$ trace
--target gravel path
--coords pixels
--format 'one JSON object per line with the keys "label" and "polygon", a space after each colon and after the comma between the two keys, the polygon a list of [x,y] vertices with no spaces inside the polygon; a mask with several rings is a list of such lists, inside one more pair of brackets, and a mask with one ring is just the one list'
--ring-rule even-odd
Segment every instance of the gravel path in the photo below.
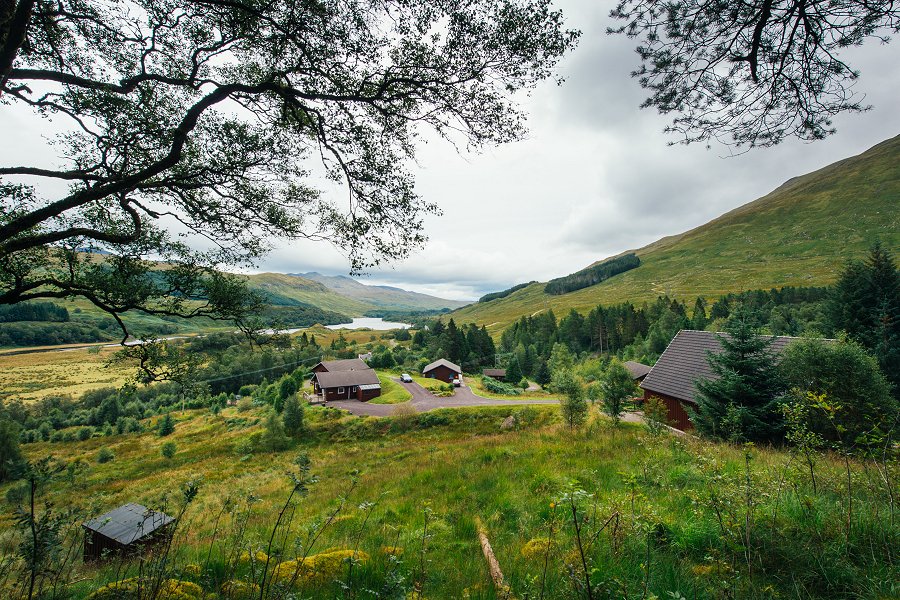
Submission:
{"label": "gravel path", "polygon": [[398,383],[404,387],[412,394],[412,398],[409,402],[398,404],[378,404],[366,403],[352,400],[328,402],[326,406],[342,409],[359,416],[376,416],[380,417],[392,415],[398,406],[411,406],[418,412],[425,412],[441,408],[448,408],[478,406],[546,405],[553,405],[558,404],[558,400],[503,400],[489,399],[478,396],[467,386],[456,388],[454,396],[444,398],[435,396],[426,389],[417,383],[404,383],[394,379]]}

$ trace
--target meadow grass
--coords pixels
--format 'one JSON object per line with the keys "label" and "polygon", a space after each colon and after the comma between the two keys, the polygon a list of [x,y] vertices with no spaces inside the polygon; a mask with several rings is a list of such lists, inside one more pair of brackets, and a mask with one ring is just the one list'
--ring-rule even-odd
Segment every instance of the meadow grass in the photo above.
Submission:
{"label": "meadow grass", "polygon": [[392,374],[380,371],[377,373],[382,387],[382,392],[380,396],[368,402],[375,404],[397,404],[407,402],[412,398],[412,394],[408,391],[403,386],[392,379]]}
{"label": "meadow grass", "polygon": [[0,399],[5,400],[21,399],[25,401],[33,401],[47,396],[68,394],[75,398],[87,391],[103,387],[119,387],[133,377],[135,369],[123,364],[107,364],[109,360],[120,348],[102,346],[90,351],[86,349],[77,349],[58,351],[0,354]]}
{"label": "meadow grass", "polygon": [[[650,437],[641,426],[625,424],[617,428],[595,411],[585,429],[573,432],[559,425],[556,407],[509,407],[441,411],[386,419],[343,417],[317,407],[307,410],[309,426],[295,450],[279,453],[239,454],[240,441],[260,428],[261,411],[238,413],[231,408],[216,416],[201,410],[178,415],[175,433],[164,439],[149,433],[96,438],[82,442],[31,444],[24,448],[31,459],[51,453],[69,461],[85,461],[85,470],[71,481],[52,485],[48,497],[57,503],[79,503],[88,514],[98,514],[130,500],[171,510],[177,505],[178,486],[185,481],[203,481],[197,498],[189,508],[180,530],[175,564],[204,564],[217,515],[231,505],[219,531],[234,531],[250,498],[252,506],[240,547],[263,549],[291,485],[286,475],[299,451],[308,452],[318,481],[296,505],[289,528],[296,536],[311,522],[323,523],[342,501],[340,516],[324,530],[311,552],[358,547],[373,558],[358,572],[365,585],[380,586],[391,563],[382,549],[390,545],[404,548],[399,567],[408,581],[417,577],[422,541],[426,543],[424,596],[430,598],[496,598],[475,535],[474,521],[481,518],[515,597],[537,597],[538,581],[544,580],[545,598],[583,598],[577,545],[571,522],[570,497],[587,535],[595,535],[586,551],[597,598],[652,595],[663,597],[675,592],[691,598],[748,597],[817,597],[890,598],[897,592],[899,531],[888,509],[887,494],[871,466],[851,462],[852,531],[846,535],[847,500],[845,474],[839,457],[824,456],[818,465],[819,493],[813,494],[804,470],[790,453],[768,448],[745,449],[687,438]],[[72,579],[87,578],[74,586],[79,598],[115,576],[116,565],[97,568],[78,565]],[[0,522],[0,554],[15,549],[7,512]],[[303,591],[308,597],[331,598],[340,593],[337,583]],[[543,553],[534,551],[534,541],[550,535],[553,539],[545,577]],[[96,455],[104,445],[117,455],[111,463],[97,464]],[[164,441],[175,441],[179,451],[169,460],[160,453]],[[501,432],[500,422],[516,414],[516,429]],[[298,552],[288,542],[278,559],[295,558]],[[221,556],[210,569],[222,571],[227,563]]]}

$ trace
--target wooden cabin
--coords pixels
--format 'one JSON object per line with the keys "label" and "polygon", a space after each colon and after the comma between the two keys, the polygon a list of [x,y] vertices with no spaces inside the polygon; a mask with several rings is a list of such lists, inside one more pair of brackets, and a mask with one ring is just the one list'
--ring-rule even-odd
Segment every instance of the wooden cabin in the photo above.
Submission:
{"label": "wooden cabin", "polygon": [[483,369],[483,375],[494,379],[500,381],[504,381],[506,376],[506,369]]}
{"label": "wooden cabin", "polygon": [[373,369],[367,367],[366,369],[357,369],[342,371],[320,371],[313,374],[312,381],[316,395],[321,396],[324,401],[351,400],[368,401],[381,395],[381,386],[377,375]]}
{"label": "wooden cabin", "polygon": [[128,503],[82,524],[85,533],[84,546],[84,561],[99,560],[106,556],[135,553],[159,540],[163,539],[175,522],[174,518],[163,513],[149,509],[139,504]]}
{"label": "wooden cabin", "polygon": [[[722,348],[718,336],[728,335],[702,331],[682,330],[675,336],[654,366],[645,376],[640,386],[643,390],[644,402],[652,397],[659,397],[667,407],[669,424],[680,430],[692,429],[691,415],[697,409],[695,384],[698,379],[717,379],[716,375],[709,366],[708,355],[722,353]],[[770,350],[778,355],[797,338],[785,336],[775,336]]]}
{"label": "wooden cabin", "polygon": [[426,365],[422,370],[423,377],[438,379],[447,383],[451,383],[456,378],[462,378],[462,370],[459,366],[443,358]]}

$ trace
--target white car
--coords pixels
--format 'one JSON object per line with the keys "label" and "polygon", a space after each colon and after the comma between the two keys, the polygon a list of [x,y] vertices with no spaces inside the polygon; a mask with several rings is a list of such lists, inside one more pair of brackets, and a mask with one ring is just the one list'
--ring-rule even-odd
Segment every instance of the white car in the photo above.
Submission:
{"label": "white car", "polygon": [[461,385],[461,379],[459,378],[454,378],[452,381],[452,385],[455,387],[460,387]]}
{"label": "white car", "polygon": [[405,383],[412,383],[413,381],[412,377],[408,374],[405,373],[400,376],[400,380]]}

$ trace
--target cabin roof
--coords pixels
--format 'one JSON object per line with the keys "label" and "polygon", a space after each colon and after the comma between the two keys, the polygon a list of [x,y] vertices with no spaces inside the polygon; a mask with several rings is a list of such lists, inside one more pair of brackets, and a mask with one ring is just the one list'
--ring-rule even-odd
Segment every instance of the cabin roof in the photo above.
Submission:
{"label": "cabin roof", "polygon": [[632,361],[626,361],[624,365],[631,375],[633,379],[639,379],[647,375],[650,371],[652,367],[638,362]]}
{"label": "cabin roof", "polygon": [[98,517],[91,519],[83,524],[84,528],[124,545],[130,544],[173,522],[175,519],[161,512],[151,510],[141,505],[133,503],[128,503]]}
{"label": "cabin roof", "polygon": [[315,373],[313,377],[321,388],[328,388],[369,385],[381,385],[378,377],[374,370],[368,368],[364,370],[353,370],[330,372],[331,371]]}
{"label": "cabin roof", "polygon": [[[640,384],[641,388],[652,393],[656,392],[687,402],[695,402],[694,397],[696,392],[695,383],[698,379],[717,379],[707,360],[709,353],[718,354],[723,351],[717,336],[728,337],[728,334],[691,330],[680,330],[672,340],[659,359]],[[779,355],[787,346],[799,338],[775,335],[770,350]]]}
{"label": "cabin roof", "polygon": [[319,362],[316,366],[322,365],[328,372],[333,372],[357,370],[367,370],[371,369],[364,361],[359,358],[354,358],[350,359],[345,359]]}
{"label": "cabin roof", "polygon": [[434,369],[440,366],[444,366],[449,368],[453,370],[458,373],[462,373],[461,367],[445,359],[441,358],[433,362],[426,366],[422,369],[422,373],[425,373]]}

